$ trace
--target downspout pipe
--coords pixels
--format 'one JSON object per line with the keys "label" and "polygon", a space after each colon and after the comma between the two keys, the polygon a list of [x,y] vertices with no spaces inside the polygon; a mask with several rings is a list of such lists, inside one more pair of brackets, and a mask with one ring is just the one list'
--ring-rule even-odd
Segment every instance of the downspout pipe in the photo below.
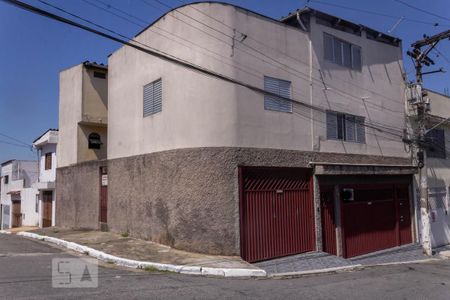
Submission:
{"label": "downspout pipe", "polygon": [[303,31],[304,29],[305,33],[307,31],[306,27],[303,23],[300,17],[300,14],[298,10],[296,14],[297,20],[299,24]]}

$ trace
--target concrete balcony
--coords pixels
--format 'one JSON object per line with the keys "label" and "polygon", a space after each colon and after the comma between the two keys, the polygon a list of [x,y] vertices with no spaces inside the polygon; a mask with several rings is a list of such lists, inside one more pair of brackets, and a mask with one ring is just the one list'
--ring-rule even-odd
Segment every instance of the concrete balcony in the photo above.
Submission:
{"label": "concrete balcony", "polygon": [[54,181],[52,182],[38,182],[34,184],[33,183],[33,188],[37,189],[38,190],[51,190],[55,189],[56,185]]}

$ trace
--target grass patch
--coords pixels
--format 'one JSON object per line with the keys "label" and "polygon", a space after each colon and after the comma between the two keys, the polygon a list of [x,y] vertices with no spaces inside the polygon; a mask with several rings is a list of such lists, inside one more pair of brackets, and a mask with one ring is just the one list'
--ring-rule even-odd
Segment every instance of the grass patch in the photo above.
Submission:
{"label": "grass patch", "polygon": [[160,270],[155,267],[151,266],[147,266],[143,268],[144,271],[149,272],[166,273],[174,273],[174,272],[166,270]]}
{"label": "grass patch", "polygon": [[121,233],[121,236],[125,238],[129,236],[129,233],[127,232],[123,232],[125,233]]}
{"label": "grass patch", "polygon": [[109,260],[105,262],[108,264],[114,264],[114,262]]}

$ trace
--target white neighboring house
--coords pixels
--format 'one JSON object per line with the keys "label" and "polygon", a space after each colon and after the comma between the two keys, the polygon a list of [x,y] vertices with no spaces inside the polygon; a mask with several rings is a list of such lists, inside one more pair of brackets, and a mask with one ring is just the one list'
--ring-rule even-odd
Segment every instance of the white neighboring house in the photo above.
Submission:
{"label": "white neighboring house", "polygon": [[49,129],[33,142],[33,147],[37,148],[39,159],[39,176],[33,186],[38,192],[36,200],[38,204],[39,218],[39,227],[46,227],[55,226],[55,210],[56,208],[55,188],[56,170],[57,166],[56,149],[58,141],[58,129]]}
{"label": "white neighboring house", "polygon": [[449,153],[450,145],[450,97],[427,89],[431,105],[431,109],[428,120],[427,126],[430,130],[427,135],[427,143],[429,147],[427,151],[428,180],[431,228],[431,241],[433,247],[437,247],[450,244],[450,218],[449,211],[450,207],[449,203],[450,197],[450,157]]}
{"label": "white neighboring house", "polygon": [[36,201],[36,195],[37,191],[31,185],[36,181],[38,176],[38,165],[36,161],[16,160],[9,160],[1,164],[1,192],[0,196],[1,212],[1,229],[7,229],[12,227],[29,226],[37,226],[39,222],[38,213],[38,204]]}

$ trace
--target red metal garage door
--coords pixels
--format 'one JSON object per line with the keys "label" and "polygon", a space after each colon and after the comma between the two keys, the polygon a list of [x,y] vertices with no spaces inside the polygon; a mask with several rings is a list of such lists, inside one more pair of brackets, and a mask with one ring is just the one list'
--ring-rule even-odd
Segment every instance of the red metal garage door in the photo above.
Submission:
{"label": "red metal garage door", "polygon": [[401,245],[411,243],[411,224],[408,191],[407,186],[386,185],[370,186],[349,186],[354,192],[353,200],[342,202],[342,211],[344,243],[344,257],[352,257]]}
{"label": "red metal garage door", "polygon": [[308,169],[288,168],[241,168],[240,176],[241,186],[241,256],[247,261],[252,262],[299,253],[311,251],[315,249],[313,205],[311,183],[311,173]]}

